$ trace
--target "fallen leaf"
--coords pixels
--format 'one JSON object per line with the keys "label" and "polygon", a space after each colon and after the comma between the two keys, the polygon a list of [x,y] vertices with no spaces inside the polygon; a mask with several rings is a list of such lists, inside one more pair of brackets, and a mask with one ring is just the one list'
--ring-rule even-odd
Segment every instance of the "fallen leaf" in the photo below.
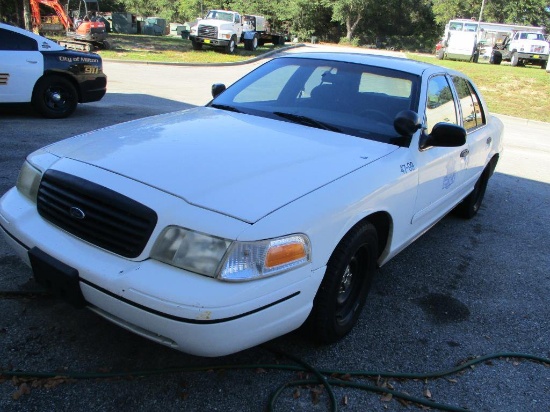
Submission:
{"label": "fallen leaf", "polygon": [[347,406],[348,404],[348,398],[345,394],[342,399],[342,404],[343,406]]}
{"label": "fallen leaf", "polygon": [[300,391],[301,390],[297,389],[293,392],[293,398],[296,399],[300,397],[301,395]]}
{"label": "fallen leaf", "polygon": [[320,402],[320,394],[318,391],[312,390],[310,391],[312,402],[312,403],[316,405],[317,404]]}
{"label": "fallen leaf", "polygon": [[432,396],[431,391],[427,388],[425,388],[424,393],[424,395],[425,397],[430,399]]}
{"label": "fallen leaf", "polygon": [[12,398],[15,400],[17,400],[22,396],[28,394],[30,394],[31,390],[27,383],[23,383],[18,387],[17,391],[12,394]]}
{"label": "fallen leaf", "polygon": [[393,396],[391,393],[386,393],[379,399],[383,402],[390,402],[392,400]]}

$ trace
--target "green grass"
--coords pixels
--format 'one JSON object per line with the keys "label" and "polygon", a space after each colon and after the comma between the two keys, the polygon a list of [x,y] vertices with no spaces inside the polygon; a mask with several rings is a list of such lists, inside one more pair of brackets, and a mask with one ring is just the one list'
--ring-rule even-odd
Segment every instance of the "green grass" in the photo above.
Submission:
{"label": "green grass", "polygon": [[190,40],[185,40],[180,37],[114,34],[110,34],[108,40],[110,46],[109,50],[96,50],[103,58],[110,59],[163,62],[186,63],[194,64],[239,62],[247,60],[275,49],[277,47],[270,44],[260,47],[255,51],[246,51],[241,43],[238,47],[235,53],[231,55],[227,54],[220,49],[204,46],[202,51],[193,51]]}
{"label": "green grass", "polygon": [[491,112],[529,119],[550,122],[550,74],[537,66],[513,67],[508,63],[504,62],[500,65],[493,65],[486,62],[475,63],[445,60],[438,60],[432,55],[406,54],[409,58],[451,68],[462,72],[467,75],[476,83],[488,105]]}

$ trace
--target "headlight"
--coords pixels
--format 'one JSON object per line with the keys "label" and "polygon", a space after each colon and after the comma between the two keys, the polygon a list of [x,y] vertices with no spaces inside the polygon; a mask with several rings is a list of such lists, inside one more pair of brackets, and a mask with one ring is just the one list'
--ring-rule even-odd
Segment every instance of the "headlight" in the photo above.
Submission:
{"label": "headlight", "polygon": [[34,167],[27,161],[25,161],[19,173],[19,174],[16,186],[20,193],[27,197],[32,201],[36,203],[38,190],[42,175],[42,172],[38,169]]}
{"label": "headlight", "polygon": [[218,268],[231,242],[227,240],[207,235],[175,226],[168,226],[161,234],[157,240],[152,250],[151,257],[174,266],[208,276],[215,277]]}
{"label": "headlight", "polygon": [[197,32],[197,26],[193,26],[195,27],[191,27],[190,32],[192,34],[196,34]]}
{"label": "headlight", "polygon": [[280,238],[249,242],[232,241],[211,236],[175,226],[170,226],[161,233],[152,250],[151,257],[171,265],[193,272],[223,280],[236,281],[250,280],[282,273],[309,263],[311,256],[310,244],[309,240],[305,235],[297,234]]}

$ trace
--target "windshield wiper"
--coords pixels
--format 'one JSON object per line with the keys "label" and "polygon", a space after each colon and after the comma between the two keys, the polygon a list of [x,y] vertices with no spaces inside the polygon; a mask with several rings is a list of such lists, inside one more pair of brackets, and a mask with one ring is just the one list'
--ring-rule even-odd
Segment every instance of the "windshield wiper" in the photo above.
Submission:
{"label": "windshield wiper", "polygon": [[306,116],[282,112],[274,112],[273,114],[299,124],[315,127],[320,129],[333,131],[336,132],[340,132],[342,131],[338,128],[329,124],[322,122]]}
{"label": "windshield wiper", "polygon": [[220,104],[212,104],[211,107],[223,110],[230,111],[238,113],[243,113],[242,111],[237,108],[233,106]]}

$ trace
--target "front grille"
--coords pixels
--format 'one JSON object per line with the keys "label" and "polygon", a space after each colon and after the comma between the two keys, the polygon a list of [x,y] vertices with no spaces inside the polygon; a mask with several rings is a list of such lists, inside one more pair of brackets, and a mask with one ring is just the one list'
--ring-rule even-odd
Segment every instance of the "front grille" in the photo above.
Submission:
{"label": "front grille", "polygon": [[37,203],[38,211],[42,217],[64,230],[88,242],[125,257],[132,258],[139,256],[147,243],[157,222],[157,215],[152,209],[140,203],[114,191],[84,179],[62,172],[54,170],[48,170],[44,174],[39,187]]}
{"label": "front grille", "polygon": [[218,37],[218,30],[216,26],[204,25],[199,25],[198,31],[198,35],[202,37],[212,38],[213,39],[217,39]]}

